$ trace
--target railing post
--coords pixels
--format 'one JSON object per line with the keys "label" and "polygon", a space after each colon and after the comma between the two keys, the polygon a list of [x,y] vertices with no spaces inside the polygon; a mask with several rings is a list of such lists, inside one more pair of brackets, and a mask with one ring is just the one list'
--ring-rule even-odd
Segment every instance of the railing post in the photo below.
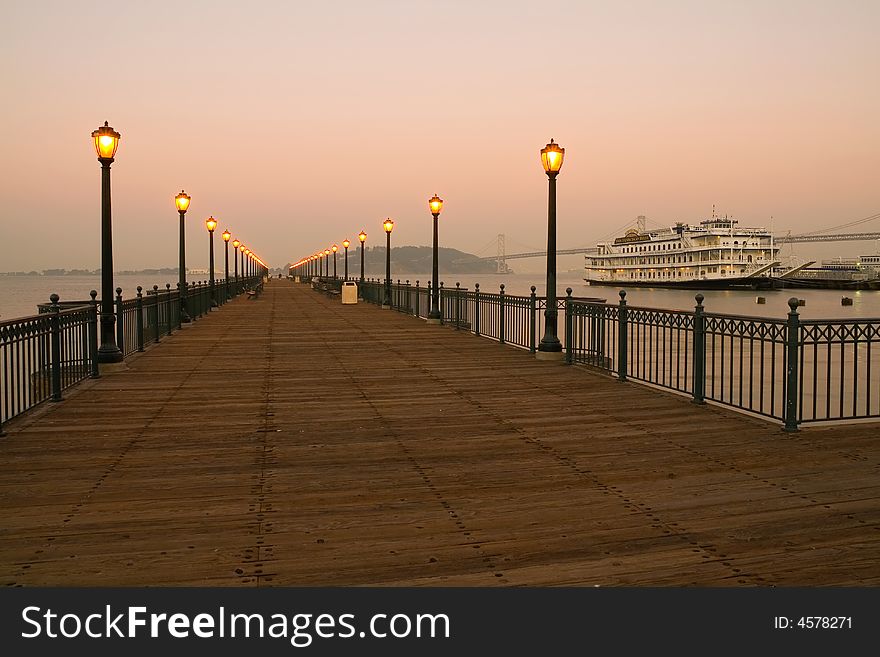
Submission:
{"label": "railing post", "polygon": [[502,284],[500,285],[499,300],[499,340],[500,344],[505,344],[505,294],[504,290],[506,285]]}
{"label": "railing post", "polygon": [[143,306],[142,286],[137,286],[136,307],[136,314],[137,318],[136,323],[137,352],[144,352],[144,329]]}
{"label": "railing post", "polygon": [[420,282],[417,278],[415,288],[415,311],[414,313],[416,317],[420,317]]}
{"label": "railing post", "polygon": [[704,296],[699,293],[694,297],[697,303],[695,307],[693,334],[693,403],[700,404],[705,404],[705,371],[706,359],[705,338],[706,334],[703,302]]}
{"label": "railing post", "polygon": [[476,336],[480,336],[480,289],[479,283],[475,283],[475,290],[474,295],[475,307],[474,328]]}
{"label": "railing post", "polygon": [[167,335],[172,335],[171,308],[171,300],[170,283],[166,283],[166,309],[167,331]]}
{"label": "railing post", "polygon": [[54,293],[50,295],[51,307],[50,327],[51,333],[51,389],[52,391],[51,400],[56,402],[62,400],[61,383],[61,345],[60,306],[58,305],[59,295]]}
{"label": "railing post", "polygon": [[456,330],[460,330],[460,282],[456,282],[455,303],[455,318]]}
{"label": "railing post", "polygon": [[445,315],[444,310],[444,285],[441,280],[439,291],[439,301],[440,323],[444,324]]}
{"label": "railing post", "polygon": [[786,343],[787,357],[785,399],[784,424],[784,430],[788,432],[798,431],[798,403],[800,398],[799,391],[798,371],[799,357],[800,329],[799,316],[797,310],[799,303],[797,298],[791,297],[788,302],[790,309],[788,316]]}
{"label": "railing post", "polygon": [[91,308],[89,318],[89,348],[91,364],[90,378],[100,378],[98,363],[98,315],[97,290],[90,291],[91,303]]}
{"label": "railing post", "polygon": [[531,289],[529,310],[530,312],[530,353],[534,354],[536,353],[537,339],[537,328],[536,324],[537,320],[537,307],[536,288],[533,284],[530,289]]}
{"label": "railing post", "polygon": [[617,366],[618,376],[618,382],[625,382],[627,379],[627,362],[628,318],[628,309],[626,299],[626,290],[620,290],[619,295],[620,299],[618,313],[618,352],[617,356],[618,360]]}
{"label": "railing post", "polygon": [[159,304],[158,285],[153,285],[153,309],[155,332],[154,342],[156,343],[160,342],[160,334],[159,311]]}
{"label": "railing post", "polygon": [[178,330],[182,329],[182,313],[180,312],[181,286],[179,281],[176,286],[178,292],[177,305],[178,310],[177,313],[178,320],[177,325]]}
{"label": "railing post", "polygon": [[407,314],[412,314],[411,292],[411,288],[409,279],[406,279],[405,283],[406,287],[406,310]]}
{"label": "railing post", "polygon": [[564,335],[565,343],[564,347],[565,351],[565,360],[566,364],[572,364],[572,351],[573,321],[571,304],[572,288],[568,287],[566,290],[567,296],[565,300],[565,331]]}
{"label": "railing post", "polygon": [[117,320],[116,318],[117,345],[122,353],[125,354],[124,337],[124,318],[122,290],[122,287],[117,287],[115,304]]}

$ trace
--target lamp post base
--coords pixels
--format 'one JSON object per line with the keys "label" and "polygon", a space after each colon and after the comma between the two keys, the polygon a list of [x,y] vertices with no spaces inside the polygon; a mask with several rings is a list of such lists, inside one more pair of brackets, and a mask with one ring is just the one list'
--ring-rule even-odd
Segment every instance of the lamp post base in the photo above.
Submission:
{"label": "lamp post base", "polygon": [[564,353],[561,351],[536,351],[535,356],[536,360],[556,362],[562,362],[564,359]]}
{"label": "lamp post base", "polygon": [[119,363],[123,361],[124,357],[122,353],[118,348],[114,349],[107,349],[103,350],[99,348],[97,356],[98,363],[102,365],[107,364]]}
{"label": "lamp post base", "polygon": [[381,309],[391,309],[391,306],[392,305],[383,303],[381,306]]}
{"label": "lamp post base", "polygon": [[430,317],[426,319],[426,323],[430,325],[439,325],[442,323],[441,322],[440,318],[436,318]]}
{"label": "lamp post base", "polygon": [[129,369],[127,365],[124,361],[114,362],[98,363],[99,376],[103,376],[108,374],[112,374],[128,370]]}

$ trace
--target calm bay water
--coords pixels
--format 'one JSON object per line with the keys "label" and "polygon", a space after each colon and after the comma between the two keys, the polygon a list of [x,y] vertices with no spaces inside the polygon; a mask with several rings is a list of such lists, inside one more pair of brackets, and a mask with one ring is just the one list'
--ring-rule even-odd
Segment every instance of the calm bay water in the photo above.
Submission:
{"label": "calm bay water", "polygon": [[[90,290],[96,290],[100,293],[100,276],[0,276],[0,321],[36,314],[37,303],[48,303],[51,293],[57,293],[62,301],[88,300]],[[177,278],[167,275],[150,277],[142,274],[128,274],[114,276],[114,287],[123,287],[123,297],[127,299],[136,296],[138,285],[142,286],[145,292],[156,284],[163,290],[168,283],[176,290]],[[206,275],[191,277],[190,282],[207,279]]]}
{"label": "calm bay water", "polygon": [[[880,317],[880,291],[806,290],[755,291],[738,290],[704,290],[706,311],[781,318],[788,313],[787,301],[792,295],[806,300],[806,305],[800,309],[802,317],[843,319],[862,317]],[[89,290],[100,288],[100,278],[96,276],[30,276],[18,277],[0,276],[0,321],[35,314],[37,303],[48,302],[49,294],[56,293],[64,300],[88,299]],[[538,295],[544,294],[544,277],[536,274],[476,275],[460,275],[442,274],[441,279],[446,287],[454,287],[456,282],[471,289],[479,282],[482,291],[498,293],[500,283],[505,283],[505,293],[517,295],[529,295],[531,285],[535,285]],[[629,305],[692,311],[697,290],[681,290],[657,288],[627,288],[627,300]],[[586,286],[579,272],[563,272],[558,275],[557,294],[564,297],[566,287],[571,287],[575,296],[598,297],[617,303],[619,288],[607,286]],[[164,288],[166,283],[175,285],[176,281],[167,276],[153,280],[144,275],[116,275],[113,286],[122,287],[124,299],[134,296],[138,285],[151,289],[154,284]],[[417,275],[406,275],[413,285],[418,278],[422,286],[431,276],[427,274]],[[853,306],[841,306],[843,296],[853,299]],[[766,297],[766,305],[756,304],[756,296]]]}

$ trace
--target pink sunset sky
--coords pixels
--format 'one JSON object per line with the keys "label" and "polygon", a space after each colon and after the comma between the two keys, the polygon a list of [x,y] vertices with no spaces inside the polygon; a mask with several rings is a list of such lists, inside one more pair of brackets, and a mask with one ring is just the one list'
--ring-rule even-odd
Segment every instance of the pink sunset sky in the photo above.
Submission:
{"label": "pink sunset sky", "polygon": [[[499,232],[507,235],[508,249],[546,246],[546,181],[538,152],[553,136],[567,151],[559,181],[559,248],[590,246],[643,213],[659,225],[703,220],[714,205],[748,225],[769,225],[771,215],[777,233],[815,230],[880,213],[880,38],[880,2],[869,0],[602,2],[439,1],[301,2],[34,2],[5,2],[0,10],[4,136],[0,160],[0,220],[6,246],[0,271],[100,266],[100,169],[89,134],[105,120],[123,134],[113,171],[114,252],[116,269],[176,266],[178,221],[172,197],[182,188],[192,195],[188,234],[188,265],[201,268],[208,262],[204,219],[211,214],[275,267],[366,230],[373,245],[382,243],[381,220],[395,219],[394,245],[431,243],[427,198],[437,192],[445,201],[440,244],[482,254]],[[839,252],[874,251],[876,244],[848,245]],[[880,231],[880,219],[859,228]]]}

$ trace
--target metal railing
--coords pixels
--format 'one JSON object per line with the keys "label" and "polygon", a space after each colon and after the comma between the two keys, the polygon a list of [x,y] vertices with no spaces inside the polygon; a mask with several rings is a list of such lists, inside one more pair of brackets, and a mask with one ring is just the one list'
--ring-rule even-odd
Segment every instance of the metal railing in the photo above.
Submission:
{"label": "metal railing", "polygon": [[700,293],[693,312],[628,307],[623,291],[618,305],[594,304],[569,301],[566,308],[566,361],[600,367],[624,380],[631,379],[691,395],[696,404],[707,400],[783,422],[786,430],[795,431],[800,423],[880,417],[880,319],[832,320],[800,320],[797,299],[790,299],[787,319],[764,318],[705,312]]}
{"label": "metal railing", "polygon": [[[85,379],[99,376],[97,356],[98,349],[97,322],[99,303],[97,292],[92,291],[90,300],[62,302],[53,294],[50,303],[37,305],[38,315],[0,322],[0,436],[5,422],[47,400],[60,401],[64,390]],[[178,289],[167,283],[163,289],[156,286],[146,292],[139,286],[135,298],[123,299],[123,289],[117,288],[114,301],[117,345],[125,358],[144,349],[147,344],[158,342],[181,326],[181,297]],[[187,285],[187,309],[192,320],[208,314],[212,306],[210,283],[201,281]],[[263,279],[258,276],[229,281],[230,298],[262,287]],[[214,288],[217,305],[227,303],[225,281],[221,280]]]}
{"label": "metal railing", "polygon": [[57,295],[52,295],[53,302],[47,305],[46,311],[34,316],[0,322],[0,435],[3,435],[3,424],[11,418],[22,413],[47,400],[60,401],[64,390],[97,372],[97,309],[93,304],[61,307]]}

